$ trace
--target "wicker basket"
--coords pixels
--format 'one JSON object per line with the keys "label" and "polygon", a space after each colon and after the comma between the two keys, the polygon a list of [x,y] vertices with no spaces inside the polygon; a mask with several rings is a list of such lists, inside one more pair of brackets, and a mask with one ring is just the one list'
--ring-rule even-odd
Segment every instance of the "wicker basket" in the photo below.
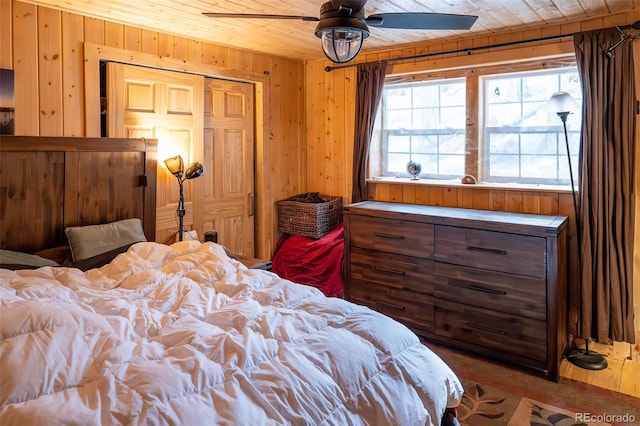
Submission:
{"label": "wicker basket", "polygon": [[317,239],[321,238],[342,221],[342,198],[337,196],[322,195],[318,193],[308,193],[298,195],[282,200],[276,202],[278,215],[278,230],[283,233]]}

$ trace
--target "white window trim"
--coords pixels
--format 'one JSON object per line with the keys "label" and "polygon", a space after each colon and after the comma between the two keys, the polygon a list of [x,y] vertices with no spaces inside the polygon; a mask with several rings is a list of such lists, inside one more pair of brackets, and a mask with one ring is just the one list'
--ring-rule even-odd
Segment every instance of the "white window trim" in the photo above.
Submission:
{"label": "white window trim", "polygon": [[[467,77],[467,108],[466,157],[475,160],[466,162],[465,173],[480,181],[483,177],[483,166],[481,156],[483,131],[479,91],[480,89],[479,76],[503,73],[556,68],[575,64],[575,55],[572,40],[546,43],[533,47],[522,47],[492,52],[480,53],[476,55],[461,55],[451,58],[441,58],[402,63],[392,65],[386,78],[387,84],[414,82],[425,80],[463,77]],[[381,177],[383,171],[374,169],[375,165],[380,165],[381,128],[377,127],[373,131],[369,160],[369,182],[403,182],[419,185],[438,185],[449,186],[457,184],[454,180],[439,180],[427,179],[413,180],[402,177]],[[490,182],[473,185],[485,188],[528,190],[536,191],[547,190],[554,192],[572,191],[568,185],[501,183]],[[377,114],[381,114],[381,108],[378,108]],[[469,185],[460,183],[460,185],[467,187]]]}

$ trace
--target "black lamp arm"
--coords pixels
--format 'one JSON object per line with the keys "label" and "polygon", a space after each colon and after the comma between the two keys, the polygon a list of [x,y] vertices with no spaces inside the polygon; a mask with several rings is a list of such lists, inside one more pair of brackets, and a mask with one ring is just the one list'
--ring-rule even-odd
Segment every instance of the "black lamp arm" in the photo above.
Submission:
{"label": "black lamp arm", "polygon": [[186,213],[184,202],[184,190],[183,188],[185,180],[197,178],[205,173],[205,169],[201,163],[197,162],[192,163],[185,172],[183,165],[182,156],[178,156],[165,160],[165,163],[172,174],[177,178],[179,186],[179,201],[176,214],[177,214],[179,223],[178,236],[178,241],[183,241],[184,225],[184,217]]}
{"label": "black lamp arm", "polygon": [[184,178],[180,176],[176,176],[178,180],[179,184],[179,201],[177,209],[177,214],[179,223],[178,236],[178,241],[183,241],[184,221],[184,217],[186,213],[184,202],[184,195],[183,188]]}

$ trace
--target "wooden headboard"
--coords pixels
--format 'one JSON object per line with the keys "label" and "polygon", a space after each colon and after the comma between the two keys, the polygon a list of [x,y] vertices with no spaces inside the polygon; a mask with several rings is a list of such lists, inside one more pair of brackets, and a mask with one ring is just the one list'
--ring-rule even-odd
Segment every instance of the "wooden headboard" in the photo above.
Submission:
{"label": "wooden headboard", "polygon": [[25,252],[32,252],[68,244],[64,231],[66,227],[99,224],[136,217],[142,219],[146,237],[150,241],[155,241],[157,140],[153,139],[133,139],[9,136],[2,135],[0,141],[0,248]]}

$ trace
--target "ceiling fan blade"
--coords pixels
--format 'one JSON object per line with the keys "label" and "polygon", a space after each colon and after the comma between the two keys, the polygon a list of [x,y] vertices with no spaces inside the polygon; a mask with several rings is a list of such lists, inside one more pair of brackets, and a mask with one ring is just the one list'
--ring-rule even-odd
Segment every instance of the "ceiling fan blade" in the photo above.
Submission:
{"label": "ceiling fan blade", "polygon": [[202,14],[208,17],[219,18],[262,19],[280,19],[297,20],[317,22],[320,18],[307,16],[289,15],[256,14],[229,13],[217,13],[203,12]]}
{"label": "ceiling fan blade", "polygon": [[366,24],[373,27],[400,29],[431,30],[467,30],[471,28],[477,19],[477,16],[433,13],[383,13],[372,15],[366,18]]}

